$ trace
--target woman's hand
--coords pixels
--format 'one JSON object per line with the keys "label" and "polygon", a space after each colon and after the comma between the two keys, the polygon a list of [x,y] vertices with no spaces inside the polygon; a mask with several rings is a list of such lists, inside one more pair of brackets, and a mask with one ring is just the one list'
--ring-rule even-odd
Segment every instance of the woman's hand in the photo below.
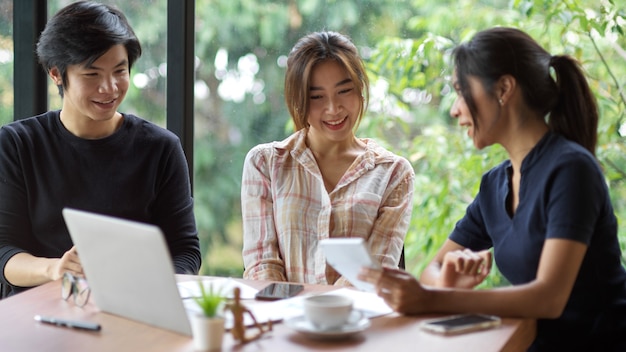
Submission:
{"label": "woman's hand", "polygon": [[387,304],[394,310],[400,313],[407,314],[417,314],[429,311],[427,301],[429,296],[429,292],[421,286],[417,279],[407,272],[402,270],[390,268],[377,269],[363,268],[359,274],[359,279],[375,285],[377,294],[384,299]]}
{"label": "woman's hand", "polygon": [[492,265],[492,255],[490,251],[486,250],[478,252],[474,252],[468,249],[463,249],[446,252],[441,263],[440,274],[435,286],[449,288],[473,288],[482,282],[490,272]]}

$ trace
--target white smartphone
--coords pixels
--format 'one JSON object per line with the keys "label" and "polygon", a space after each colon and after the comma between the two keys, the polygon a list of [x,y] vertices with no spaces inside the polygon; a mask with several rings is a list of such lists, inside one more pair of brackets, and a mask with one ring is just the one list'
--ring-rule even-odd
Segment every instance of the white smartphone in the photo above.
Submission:
{"label": "white smartphone", "polygon": [[501,319],[496,316],[477,314],[459,314],[461,315],[456,315],[424,321],[420,326],[425,330],[437,333],[448,334],[457,334],[474,331],[495,327],[501,325]]}
{"label": "white smartphone", "polygon": [[320,240],[320,245],[326,257],[327,263],[348,280],[353,285],[357,288],[364,291],[374,292],[375,288],[373,284],[358,280],[357,276],[362,267],[380,268],[379,264],[375,262],[369,251],[369,249],[363,238],[332,238]]}

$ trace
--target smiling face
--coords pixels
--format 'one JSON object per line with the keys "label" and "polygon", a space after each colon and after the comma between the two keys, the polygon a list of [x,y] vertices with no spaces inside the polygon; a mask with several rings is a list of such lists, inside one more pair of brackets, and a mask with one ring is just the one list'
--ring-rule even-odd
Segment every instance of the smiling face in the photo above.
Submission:
{"label": "smiling face", "polygon": [[[68,65],[67,70],[67,84],[64,89],[63,105],[61,115],[64,125],[73,133],[80,136],[84,135],[88,137],[94,133],[99,135],[106,131],[112,132],[111,127],[115,126],[120,117],[116,110],[125,97],[129,86],[129,68],[127,49],[122,45],[115,45],[90,65]],[[51,68],[50,75],[58,85],[62,80],[59,72],[56,68]]]}
{"label": "smiling face", "polygon": [[485,90],[483,85],[479,79],[471,76],[467,79],[469,86],[469,92],[476,106],[476,116],[473,118],[468,105],[464,98],[455,72],[453,83],[454,88],[457,93],[457,97],[451,107],[450,114],[453,118],[458,118],[460,126],[468,128],[468,135],[473,141],[476,148],[480,149],[499,142],[498,138],[500,137],[504,127],[505,120],[501,118],[501,108],[497,100]]}
{"label": "smiling face", "polygon": [[310,80],[308,122],[310,126],[309,136],[336,142],[354,138],[353,128],[358,121],[361,103],[361,98],[355,88],[355,84],[346,71],[339,63],[333,60],[328,60],[318,64],[312,69]]}

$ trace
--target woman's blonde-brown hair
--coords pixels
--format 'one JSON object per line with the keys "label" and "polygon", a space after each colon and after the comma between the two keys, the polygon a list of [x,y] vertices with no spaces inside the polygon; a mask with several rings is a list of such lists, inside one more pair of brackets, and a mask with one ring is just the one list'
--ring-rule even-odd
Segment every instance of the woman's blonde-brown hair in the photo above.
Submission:
{"label": "woman's blonde-brown hair", "polygon": [[295,125],[295,131],[308,127],[307,117],[309,108],[309,93],[311,72],[318,63],[332,59],[342,65],[355,85],[356,92],[361,99],[361,105],[358,118],[357,126],[366,110],[369,100],[369,81],[363,63],[356,47],[347,36],[331,31],[313,32],[303,37],[295,44],[288,57],[284,88],[285,101],[290,114]]}

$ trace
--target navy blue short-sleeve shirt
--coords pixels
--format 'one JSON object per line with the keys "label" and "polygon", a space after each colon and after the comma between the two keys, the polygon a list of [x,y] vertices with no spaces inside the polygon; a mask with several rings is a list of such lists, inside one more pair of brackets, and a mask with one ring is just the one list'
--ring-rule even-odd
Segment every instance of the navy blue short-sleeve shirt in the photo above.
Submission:
{"label": "navy blue short-sleeve shirt", "polygon": [[596,346],[598,336],[605,335],[610,331],[620,334],[626,343],[626,272],[621,263],[621,253],[617,236],[617,224],[606,183],[601,169],[594,156],[581,146],[553,133],[547,133],[522,162],[518,209],[512,217],[507,209],[512,169],[510,161],[506,161],[492,169],[483,176],[478,194],[467,210],[466,214],[457,224],[450,236],[451,240],[474,251],[493,247],[495,260],[499,270],[512,284],[525,284],[535,279],[544,241],[549,238],[560,238],[582,242],[588,246],[581,268],[563,315],[559,319],[539,320],[536,346],[558,341],[563,338],[578,347],[589,344]]}

